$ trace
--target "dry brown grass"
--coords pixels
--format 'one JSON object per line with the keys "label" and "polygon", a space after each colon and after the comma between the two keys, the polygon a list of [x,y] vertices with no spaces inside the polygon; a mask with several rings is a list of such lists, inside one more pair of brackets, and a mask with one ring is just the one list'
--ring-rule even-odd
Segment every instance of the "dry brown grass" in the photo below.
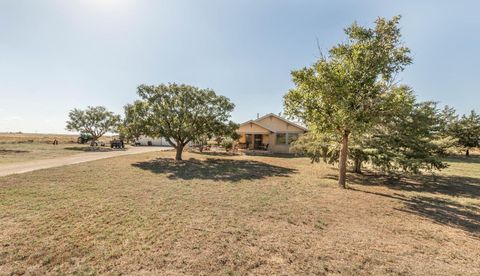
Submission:
{"label": "dry brown grass", "polygon": [[0,144],[24,143],[46,143],[50,144],[53,143],[53,140],[56,139],[58,140],[60,144],[67,143],[76,143],[78,135],[54,134],[40,134],[18,133],[0,133]]}
{"label": "dry brown grass", "polygon": [[[20,134],[0,133],[0,165],[5,164],[27,161],[53,158],[71,155],[79,153],[88,149],[88,145],[80,145],[76,143],[78,136],[76,135],[48,134]],[[53,145],[54,139],[58,139],[59,145]],[[110,137],[105,137],[101,139],[106,142],[109,141]]]}
{"label": "dry brown grass", "polygon": [[184,162],[174,164],[172,152],[128,156],[0,178],[0,274],[199,274],[203,275],[220,274],[364,274],[480,275],[480,159],[450,159],[452,166],[433,181],[428,177],[392,182],[379,176],[349,176],[351,190],[336,189],[335,168],[321,164],[312,165],[305,158],[290,158],[235,156],[212,156],[188,153]]}

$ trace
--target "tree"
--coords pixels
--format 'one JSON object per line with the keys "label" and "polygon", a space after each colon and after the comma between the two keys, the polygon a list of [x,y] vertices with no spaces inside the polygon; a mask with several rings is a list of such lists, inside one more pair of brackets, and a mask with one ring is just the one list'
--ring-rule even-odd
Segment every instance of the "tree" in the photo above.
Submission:
{"label": "tree", "polygon": [[[422,170],[443,169],[447,165],[441,161],[440,154],[443,150],[437,140],[437,128],[439,119],[437,115],[436,103],[430,102],[417,103],[412,91],[406,86],[393,87],[385,99],[385,106],[389,107],[384,111],[370,128],[359,135],[352,135],[349,158],[355,173],[362,173],[362,163],[368,162],[381,171],[389,173],[418,173]],[[292,150],[307,155],[314,161],[318,162],[321,158],[330,164],[338,162],[340,148],[337,142],[341,139],[338,135],[317,134],[311,132],[301,137],[293,146]]]}
{"label": "tree", "polygon": [[132,104],[128,104],[124,106],[124,111],[125,117],[120,127],[119,126],[119,131],[121,135],[125,139],[131,141],[138,139],[145,131],[144,126],[142,123],[147,117],[147,110],[146,103],[140,101],[136,101]]}
{"label": "tree", "polygon": [[445,137],[448,136],[454,136],[454,129],[458,122],[458,116],[455,109],[447,105],[438,113],[439,123],[438,130],[441,136]]}
{"label": "tree", "polygon": [[382,117],[383,121],[371,130],[371,138],[367,140],[367,146],[370,150],[370,162],[376,167],[385,172],[392,173],[398,172],[419,174],[421,170],[439,170],[444,168],[448,165],[441,161],[440,154],[443,150],[437,142],[436,130],[438,123],[437,111],[435,102],[426,102],[416,103],[412,94],[411,95],[412,101],[399,108],[404,111],[399,113],[394,116],[388,116]]}
{"label": "tree", "polygon": [[458,138],[458,142],[461,146],[465,148],[466,152],[466,156],[469,156],[471,148],[480,147],[480,115],[476,114],[476,113],[473,109],[468,116],[463,115],[454,128],[453,131],[455,133],[455,137]]}
{"label": "tree", "polygon": [[94,107],[90,106],[83,110],[76,108],[70,111],[69,115],[69,119],[67,122],[66,129],[70,131],[78,131],[82,133],[90,134],[92,137],[91,146],[94,146],[97,140],[108,132],[112,132],[116,131],[120,121],[120,116],[116,115],[112,112],[108,111],[104,106],[98,106]]}
{"label": "tree", "polygon": [[327,163],[332,164],[338,162],[339,152],[338,135],[325,133],[314,132],[310,131],[298,137],[298,139],[291,144],[290,150],[294,153],[303,155],[310,158],[312,163],[322,160]]}
{"label": "tree", "polygon": [[164,137],[170,145],[176,149],[176,160],[182,160],[182,153],[185,146],[191,141],[195,141],[207,136],[221,136],[232,131],[234,124],[229,121],[230,115],[234,108],[234,104],[226,97],[217,95],[212,89],[204,89],[182,84],[170,83],[154,86],[142,85],[138,87],[138,95],[142,98],[136,101],[132,106],[126,106],[126,111],[133,111],[125,114],[128,127],[134,132],[143,134],[152,137]]}
{"label": "tree", "polygon": [[372,29],[359,26],[355,23],[345,30],[348,40],[330,49],[328,57],[322,55],[318,61],[311,67],[292,72],[293,81],[297,87],[288,92],[283,99],[287,115],[299,118],[305,122],[313,131],[340,135],[339,184],[341,188],[346,188],[346,172],[348,153],[349,138],[352,133],[360,135],[367,130],[374,124],[381,113],[386,110],[383,100],[395,78],[396,73],[402,71],[405,66],[411,63],[408,48],[402,46],[398,24],[400,17],[396,16],[391,20],[380,18],[375,21],[376,27]]}

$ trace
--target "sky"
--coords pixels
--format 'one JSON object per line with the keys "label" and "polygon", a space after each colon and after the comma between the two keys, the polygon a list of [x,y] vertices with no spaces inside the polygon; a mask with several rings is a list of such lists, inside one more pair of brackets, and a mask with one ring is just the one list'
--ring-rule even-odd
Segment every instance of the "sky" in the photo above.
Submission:
{"label": "sky", "polygon": [[400,25],[404,43],[411,49],[414,63],[398,76],[399,82],[412,86],[419,100],[433,100],[456,108],[459,113],[466,113],[473,109],[480,113],[480,32],[479,1],[382,1],[236,0],[170,0],[0,0],[0,132],[14,131],[48,133],[66,133],[65,122],[70,109],[101,105],[119,114],[123,113],[123,106],[137,99],[136,88],[141,84],[152,85],[171,82],[183,83],[205,88],[210,88],[232,100],[236,106],[231,118],[238,123],[256,118],[256,114],[279,113],[283,110],[282,96],[293,87],[290,71],[312,65],[319,58],[319,48],[324,52],[345,39],[343,29],[355,21],[364,26],[372,26],[376,18],[403,15]]}

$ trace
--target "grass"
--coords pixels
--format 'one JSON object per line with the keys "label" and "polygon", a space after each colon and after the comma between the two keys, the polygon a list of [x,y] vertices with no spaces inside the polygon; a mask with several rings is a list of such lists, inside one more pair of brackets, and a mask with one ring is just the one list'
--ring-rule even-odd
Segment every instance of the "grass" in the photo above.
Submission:
{"label": "grass", "polygon": [[63,144],[57,145],[55,146],[51,144],[41,143],[26,143],[24,144],[0,144],[0,165],[5,164],[35,160],[46,159],[67,156],[80,153],[89,149],[89,145]]}
{"label": "grass", "polygon": [[58,140],[60,144],[71,143],[76,143],[78,137],[77,135],[57,134],[43,134],[21,133],[0,133],[0,144],[24,143],[45,143],[49,144],[53,143],[53,140],[56,139]]}
{"label": "grass", "polygon": [[377,175],[349,175],[350,190],[336,189],[336,169],[323,164],[310,164],[306,158],[282,158],[263,156],[214,156],[186,153],[184,162],[173,163],[173,151],[126,156],[0,178],[0,274],[196,274],[200,275],[273,274],[375,274],[478,275],[480,271],[480,164],[477,159],[452,159],[450,168],[438,175],[404,179],[394,182]]}
{"label": "grass", "polygon": [[[14,134],[0,133],[0,165],[34,160],[47,159],[72,155],[89,150],[89,145],[81,145],[76,143],[77,136],[73,135],[38,134]],[[53,145],[53,140],[56,139],[59,141],[59,145]]]}

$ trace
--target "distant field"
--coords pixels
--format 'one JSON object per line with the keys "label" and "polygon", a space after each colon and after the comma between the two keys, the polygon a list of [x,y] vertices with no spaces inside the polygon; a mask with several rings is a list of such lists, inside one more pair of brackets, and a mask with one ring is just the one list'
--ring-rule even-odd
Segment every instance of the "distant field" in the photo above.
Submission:
{"label": "distant field", "polygon": [[53,143],[53,140],[56,139],[61,143],[76,143],[78,135],[53,134],[32,134],[24,133],[20,134],[14,133],[0,133],[0,144],[11,143]]}
{"label": "distant field", "polygon": [[[0,165],[17,162],[52,158],[66,156],[82,152],[88,148],[88,145],[80,145],[76,143],[78,135],[50,134],[20,134],[0,133]],[[53,145],[54,138],[59,141],[59,145]],[[101,139],[106,142],[109,140],[109,136]]]}
{"label": "distant field", "polygon": [[480,275],[480,157],[455,157],[447,160],[451,166],[437,175],[393,180],[367,172],[363,175],[348,174],[349,190],[336,188],[337,168],[323,164],[311,164],[307,158],[287,158],[263,156],[228,156],[186,153],[184,162],[173,162],[174,152],[153,153],[126,156],[0,178],[0,275],[131,275],[426,275]]}

